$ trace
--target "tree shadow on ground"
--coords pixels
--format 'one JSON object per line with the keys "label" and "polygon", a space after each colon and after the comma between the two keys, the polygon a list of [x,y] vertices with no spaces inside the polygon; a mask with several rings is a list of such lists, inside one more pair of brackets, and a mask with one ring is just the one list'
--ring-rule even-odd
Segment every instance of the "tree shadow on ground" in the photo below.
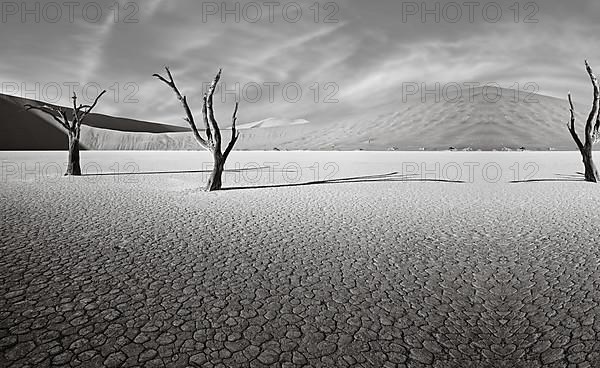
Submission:
{"label": "tree shadow on ground", "polygon": [[522,183],[527,183],[550,182],[585,182],[584,173],[578,172],[574,174],[553,174],[556,176],[553,178],[538,178],[522,180],[518,180],[510,181],[511,184]]}
{"label": "tree shadow on ground", "polygon": [[[121,172],[95,173],[89,173],[83,174],[80,176],[113,176],[136,175],[155,175],[178,174],[188,174],[207,173],[211,173],[212,170],[182,170],[178,171],[159,171],[137,172],[129,172],[125,171]],[[224,170],[224,173],[232,173],[270,169],[270,167],[254,167],[252,168],[232,169]]]}
{"label": "tree shadow on ground", "polygon": [[439,179],[434,179],[420,178],[415,175],[402,175],[397,172],[392,172],[392,173],[341,178],[294,183],[271,184],[265,185],[245,186],[227,187],[223,188],[224,191],[229,190],[260,189],[295,187],[329,184],[367,183],[380,182],[430,182],[453,183],[457,183],[461,184],[466,182],[462,181]]}

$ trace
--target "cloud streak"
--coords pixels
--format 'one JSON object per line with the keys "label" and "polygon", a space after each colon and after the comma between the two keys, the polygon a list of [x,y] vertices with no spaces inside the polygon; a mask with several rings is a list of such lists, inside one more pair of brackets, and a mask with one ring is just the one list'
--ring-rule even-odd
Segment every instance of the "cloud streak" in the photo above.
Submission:
{"label": "cloud streak", "polygon": [[[583,59],[588,58],[600,73],[600,49],[592,47],[600,30],[593,15],[600,9],[594,0],[583,0],[568,6],[558,0],[543,1],[533,16],[538,23],[524,23],[525,16],[532,14],[525,1],[521,3],[517,23],[511,8],[515,1],[496,1],[503,9],[503,18],[493,24],[476,12],[472,22],[465,18],[456,23],[427,21],[423,24],[421,14],[406,15],[401,1],[389,0],[364,1],[343,0],[330,9],[327,1],[320,2],[317,13],[313,3],[302,4],[302,15],[298,21],[290,22],[281,11],[286,2],[276,9],[272,20],[264,14],[257,22],[235,21],[231,16],[223,24],[221,14],[205,15],[206,3],[189,0],[175,1],[137,1],[136,23],[116,22],[107,4],[101,22],[92,23],[78,15],[74,23],[67,22],[30,24],[12,20],[0,24],[0,42],[3,48],[0,58],[0,76],[4,82],[34,83],[68,82],[93,83],[109,89],[110,96],[98,107],[98,111],[134,118],[182,125],[180,107],[169,90],[151,78],[151,74],[160,71],[164,65],[171,65],[182,90],[187,94],[196,113],[200,113],[203,88],[220,66],[224,68],[225,91],[217,109],[217,117],[227,122],[235,98],[241,101],[240,118],[243,123],[267,118],[300,119],[322,122],[366,113],[382,106],[394,109],[401,100],[403,83],[495,82],[506,88],[534,83],[541,93],[563,98],[569,89],[584,103],[589,99],[590,87],[583,66]],[[122,9],[132,1],[119,0]],[[303,92],[300,99],[294,99],[298,88]],[[68,97],[65,93],[60,100],[68,104]],[[450,2],[439,1],[441,9]],[[242,1],[239,7],[243,9],[249,2]],[[259,91],[261,98],[254,100]]]}

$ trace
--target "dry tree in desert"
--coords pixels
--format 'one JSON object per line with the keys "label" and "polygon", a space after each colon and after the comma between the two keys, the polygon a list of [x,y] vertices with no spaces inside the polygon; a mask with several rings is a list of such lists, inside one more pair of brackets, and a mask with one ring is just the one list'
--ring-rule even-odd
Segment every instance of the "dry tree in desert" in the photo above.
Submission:
{"label": "dry tree in desert", "polygon": [[[24,105],[27,111],[32,110],[37,110],[49,115],[63,127],[67,131],[68,137],[68,151],[69,153],[67,170],[65,176],[81,176],[80,155],[80,140],[81,126],[87,116],[95,107],[100,99],[106,93],[106,89],[97,96],[92,105],[81,105],[77,106],[77,96],[75,92],[73,94],[73,109],[70,115],[67,108],[48,105],[36,106],[29,104]],[[68,118],[71,114],[71,119]]]}
{"label": "dry tree in desert", "polygon": [[176,85],[169,68],[165,67],[168,79],[158,74],[152,75],[172,88],[177,98],[181,103],[186,114],[184,120],[188,122],[198,143],[205,149],[212,153],[214,162],[213,169],[206,187],[206,191],[216,191],[221,189],[222,185],[222,175],[225,165],[227,159],[239,137],[239,133],[236,130],[237,115],[239,103],[236,102],[234,111],[232,116],[231,139],[224,152],[222,150],[222,140],[220,128],[215,118],[213,106],[213,96],[217,85],[221,77],[222,70],[220,69],[203,98],[203,107],[202,111],[205,130],[206,138],[202,137],[197,127],[191,110],[187,101],[186,96],[182,95]]}
{"label": "dry tree in desert", "polygon": [[600,126],[600,89],[599,82],[586,59],[585,63],[587,72],[591,79],[594,90],[594,98],[592,108],[585,126],[585,140],[583,143],[577,133],[575,127],[575,111],[570,92],[568,95],[570,106],[570,115],[571,119],[568,128],[572,136],[575,141],[582,156],[585,169],[585,181],[590,182],[597,183],[600,179],[598,170],[593,160],[593,145],[600,140],[599,132]]}

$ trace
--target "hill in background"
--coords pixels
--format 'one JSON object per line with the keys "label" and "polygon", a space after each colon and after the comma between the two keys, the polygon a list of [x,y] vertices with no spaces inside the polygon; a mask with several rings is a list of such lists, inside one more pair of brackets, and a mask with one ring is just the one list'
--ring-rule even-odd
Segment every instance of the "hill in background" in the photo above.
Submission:
{"label": "hill in background", "polygon": [[[575,146],[566,128],[569,115],[567,100],[503,89],[501,95],[484,96],[484,89],[474,89],[470,94],[464,93],[460,99],[443,101],[429,101],[416,98],[386,104],[373,111],[326,122],[270,118],[257,122],[240,122],[241,136],[236,148],[243,150],[407,150],[445,150],[450,148],[480,150],[524,149],[533,150],[576,150]],[[82,131],[82,143],[85,149],[100,150],[195,150],[199,148],[188,128],[96,114],[90,114]],[[24,111],[22,106],[27,103],[41,103],[11,96],[0,95],[0,150],[64,150],[67,143],[66,135],[51,118],[37,112]],[[582,132],[589,106],[577,105],[578,130]],[[223,127],[224,140],[229,140],[229,129]]]}
{"label": "hill in background", "polygon": [[[0,150],[65,150],[68,143],[67,137],[62,128],[48,115],[34,111],[25,111],[24,104],[41,105],[47,105],[37,101],[0,94]],[[186,132],[190,129],[182,127],[153,123],[124,118],[113,117],[100,114],[90,114],[86,120],[86,124],[82,129],[83,131],[99,129],[107,136],[121,132],[136,133],[149,133]],[[84,137],[82,144],[84,149],[101,149]],[[72,109],[68,109],[68,115],[72,115]],[[82,132],[82,136],[86,136],[87,132]]]}

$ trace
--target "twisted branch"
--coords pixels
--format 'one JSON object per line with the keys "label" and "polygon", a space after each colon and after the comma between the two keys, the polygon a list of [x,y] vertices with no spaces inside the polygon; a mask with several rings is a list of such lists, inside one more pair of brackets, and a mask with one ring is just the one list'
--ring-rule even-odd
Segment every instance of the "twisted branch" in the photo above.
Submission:
{"label": "twisted branch", "polygon": [[213,98],[217,85],[220,80],[222,72],[222,69],[219,69],[219,71],[212,82],[209,88],[207,95],[204,96],[204,100],[205,106],[203,109],[204,116],[204,120],[209,122],[210,129],[213,137],[212,141],[214,149],[219,152],[221,151],[221,136],[220,129],[214,115]]}
{"label": "twisted branch", "polygon": [[598,128],[600,128],[600,119],[599,115],[600,109],[600,86],[597,78],[594,74],[587,60],[585,61],[586,69],[592,82],[594,89],[594,98],[593,105],[587,120],[585,130],[586,146],[591,146],[595,143],[597,136]]}
{"label": "twisted branch", "polygon": [[193,115],[187,101],[186,97],[181,94],[168,67],[165,67],[167,73],[168,79],[158,74],[153,75],[173,89],[177,98],[182,104],[187,116],[184,120],[188,122],[191,127],[198,142],[206,149],[216,155],[221,156],[226,159],[232,150],[239,137],[236,127],[238,109],[240,103],[236,102],[232,118],[232,125],[231,130],[232,134],[231,139],[226,148],[224,153],[221,153],[222,145],[222,138],[220,129],[215,117],[213,101],[216,88],[221,78],[222,73],[222,69],[220,69],[211,84],[207,92],[203,97],[202,113],[205,133],[207,138],[205,140],[200,134],[194,120]]}
{"label": "twisted branch", "polygon": [[571,94],[569,91],[568,95],[568,99],[570,104],[570,114],[571,118],[570,120],[570,124],[567,124],[567,126],[580,151],[584,150],[584,145],[579,137],[575,128],[575,122],[576,120],[574,106],[572,100]]}
{"label": "twisted branch", "polygon": [[570,108],[570,122],[567,126],[580,151],[587,150],[591,150],[592,146],[600,140],[600,86],[597,78],[587,60],[585,62],[586,70],[592,83],[594,90],[594,98],[591,110],[585,125],[585,140],[583,143],[578,135],[575,128],[575,123],[576,119],[575,115],[574,106],[572,100],[571,93],[569,92],[568,97]]}
{"label": "twisted branch", "polygon": [[[162,76],[158,74],[153,74],[153,76],[157,78],[172,88],[177,98],[181,103],[187,116],[184,119],[190,126],[196,139],[203,148],[210,150],[209,144],[200,134],[196,126],[192,112],[188,104],[186,97],[182,95],[176,85],[173,77],[169,67],[165,66],[166,74],[167,72],[168,80]],[[210,140],[210,135],[208,139]]]}
{"label": "twisted branch", "polygon": [[239,137],[239,134],[236,129],[237,115],[239,104],[239,102],[236,102],[235,108],[232,117],[231,138],[231,139],[225,151],[224,156],[226,158],[228,157]]}
{"label": "twisted branch", "polygon": [[71,135],[79,140],[80,134],[80,128],[86,117],[94,108],[100,99],[107,91],[105,90],[99,94],[92,105],[81,105],[77,108],[77,96],[75,92],[72,97],[73,103],[73,115],[71,120],[68,119],[66,108],[47,105],[40,106],[36,106],[29,104],[24,105],[26,111],[33,110],[37,110],[45,113],[49,115],[63,127]]}
{"label": "twisted branch", "polygon": [[71,130],[68,119],[64,111],[56,107],[46,105],[42,106],[34,106],[30,104],[23,105],[27,111],[33,110],[37,110],[45,113],[49,115],[56,121],[64,128],[68,131]]}
{"label": "twisted branch", "polygon": [[[79,120],[80,120],[79,124],[81,125],[87,116],[96,106],[100,99],[107,91],[103,90],[96,98],[91,106],[89,105],[80,105],[77,111],[82,114]],[[74,93],[74,98],[76,98],[76,96]],[[85,111],[83,110],[86,109]]]}

